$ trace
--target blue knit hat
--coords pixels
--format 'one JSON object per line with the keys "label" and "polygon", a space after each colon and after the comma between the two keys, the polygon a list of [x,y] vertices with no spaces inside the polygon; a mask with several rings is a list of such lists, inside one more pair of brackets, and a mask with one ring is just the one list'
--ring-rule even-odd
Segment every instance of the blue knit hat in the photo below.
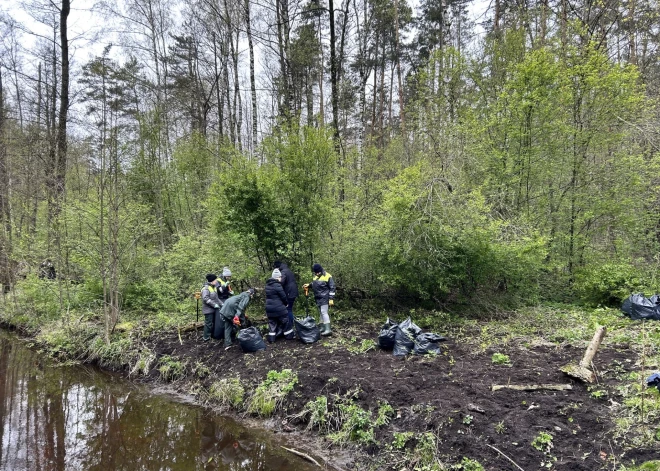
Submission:
{"label": "blue knit hat", "polygon": [[321,273],[323,272],[323,268],[319,263],[315,263],[312,267],[313,274],[314,273]]}

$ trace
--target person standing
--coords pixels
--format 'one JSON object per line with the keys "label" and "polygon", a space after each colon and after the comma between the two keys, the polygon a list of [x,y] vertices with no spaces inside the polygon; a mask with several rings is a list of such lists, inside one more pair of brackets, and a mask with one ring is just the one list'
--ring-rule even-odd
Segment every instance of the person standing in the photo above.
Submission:
{"label": "person standing", "polygon": [[287,304],[288,316],[292,326],[294,321],[293,308],[295,301],[299,294],[298,287],[295,276],[286,263],[279,261],[274,261],[274,268],[280,269],[281,277],[281,284],[287,297]]}
{"label": "person standing", "polygon": [[231,285],[231,281],[232,273],[228,267],[224,267],[221,276],[218,281],[218,297],[221,302],[221,307],[228,298],[234,294]]}
{"label": "person standing", "polygon": [[[325,271],[320,264],[316,263],[312,266],[312,272],[315,274],[311,285],[314,295],[315,301],[320,311],[321,317],[321,336],[328,336],[332,334],[331,330],[329,312],[329,307],[334,305],[335,288],[335,284],[331,274]],[[305,283],[304,288],[310,285]]]}
{"label": "person standing", "polygon": [[230,297],[221,307],[219,317],[224,324],[224,342],[225,350],[229,349],[232,345],[231,333],[234,325],[239,326],[241,325],[241,318],[245,323],[245,311],[255,293],[255,288],[250,288],[250,289],[235,296]]}
{"label": "person standing", "polygon": [[274,343],[279,333],[287,339],[293,338],[293,325],[288,315],[287,304],[287,296],[281,283],[282,275],[279,269],[275,268],[270,279],[266,280],[265,291],[266,300],[265,307],[269,325],[269,330],[268,339],[270,343]]}
{"label": "person standing", "polygon": [[202,288],[201,295],[203,301],[202,308],[204,319],[203,341],[209,341],[214,328],[214,318],[216,314],[216,311],[220,309],[221,302],[218,296],[218,280],[216,274],[207,274],[206,279],[207,281]]}

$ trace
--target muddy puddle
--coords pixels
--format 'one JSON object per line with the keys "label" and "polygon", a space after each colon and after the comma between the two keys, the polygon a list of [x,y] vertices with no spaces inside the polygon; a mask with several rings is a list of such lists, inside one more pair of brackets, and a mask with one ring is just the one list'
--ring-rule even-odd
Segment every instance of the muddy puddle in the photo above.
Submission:
{"label": "muddy puddle", "polygon": [[57,366],[41,355],[29,349],[13,334],[0,331],[0,471],[29,470],[51,471],[74,470],[255,470],[263,471],[296,470],[304,471],[314,469],[311,465],[279,447],[288,444],[278,441],[271,433],[243,427],[231,419],[215,415],[209,411],[139,387],[115,375],[111,375],[94,368],[79,366]]}

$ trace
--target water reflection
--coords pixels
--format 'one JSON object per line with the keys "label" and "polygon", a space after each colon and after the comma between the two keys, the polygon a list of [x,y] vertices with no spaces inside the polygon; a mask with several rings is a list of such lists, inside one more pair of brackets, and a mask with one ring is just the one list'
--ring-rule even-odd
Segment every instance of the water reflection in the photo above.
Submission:
{"label": "water reflection", "polygon": [[211,415],[203,409],[171,401],[163,397],[149,395],[125,381],[90,368],[53,366],[37,354],[23,346],[9,334],[0,331],[0,471],[29,470],[47,471],[56,470],[246,470],[254,471],[311,470],[312,466],[281,450],[262,433],[241,427],[231,420]]}

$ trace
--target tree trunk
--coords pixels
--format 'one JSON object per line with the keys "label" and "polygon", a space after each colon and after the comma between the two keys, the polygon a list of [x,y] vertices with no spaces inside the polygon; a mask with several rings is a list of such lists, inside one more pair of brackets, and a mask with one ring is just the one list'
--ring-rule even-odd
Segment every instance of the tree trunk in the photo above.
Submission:
{"label": "tree trunk", "polygon": [[2,284],[4,293],[8,292],[13,280],[10,266],[11,244],[11,216],[9,202],[9,170],[5,139],[5,117],[4,94],[2,76],[2,68],[0,65],[0,284]]}
{"label": "tree trunk", "polygon": [[62,8],[60,12],[61,68],[60,107],[58,117],[57,158],[57,163],[55,171],[56,177],[56,195],[58,200],[56,204],[56,210],[59,211],[65,188],[66,169],[67,159],[67,120],[69,104],[69,59],[67,21],[70,10],[70,0],[62,0]]}
{"label": "tree trunk", "polygon": [[338,107],[338,85],[336,55],[336,36],[334,10],[334,0],[329,0],[330,30],[330,58],[331,80],[332,110],[332,120],[335,143],[335,147],[338,152],[340,151],[339,142],[339,133],[338,116],[339,112]]}
{"label": "tree trunk", "polygon": [[398,85],[398,95],[400,111],[399,109],[401,124],[401,129],[405,134],[405,119],[404,100],[402,79],[400,55],[399,22],[398,5],[398,0],[394,0],[395,32],[395,52],[397,73]]}
{"label": "tree trunk", "polygon": [[248,41],[250,68],[250,79],[252,108],[252,121],[251,125],[252,131],[252,147],[251,151],[252,153],[256,152],[257,144],[257,97],[256,92],[255,69],[254,52],[251,28],[250,0],[245,0],[246,30]]}

